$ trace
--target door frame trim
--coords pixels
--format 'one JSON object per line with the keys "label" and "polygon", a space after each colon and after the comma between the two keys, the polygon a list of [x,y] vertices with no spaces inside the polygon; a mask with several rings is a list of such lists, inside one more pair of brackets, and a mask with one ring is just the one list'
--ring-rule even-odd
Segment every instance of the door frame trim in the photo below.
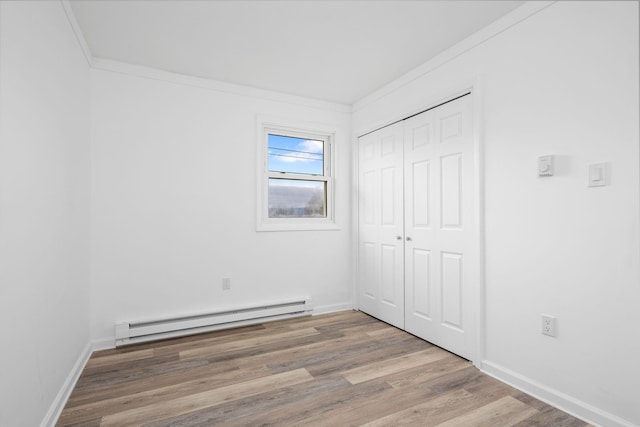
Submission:
{"label": "door frame trim", "polygon": [[476,286],[474,286],[475,295],[473,295],[473,315],[475,323],[473,334],[475,340],[472,351],[473,357],[472,362],[478,369],[482,369],[482,364],[485,357],[486,333],[486,280],[485,247],[485,232],[484,203],[485,199],[484,166],[484,146],[483,135],[484,125],[482,109],[484,95],[482,90],[483,86],[478,76],[472,86],[473,123],[474,169],[474,240],[475,251],[472,258],[476,268]]}
{"label": "door frame trim", "polygon": [[[484,152],[482,107],[483,103],[483,84],[479,76],[469,83],[455,85],[456,89],[446,91],[447,95],[436,99],[432,97],[423,103],[424,107],[413,112],[402,114],[403,119],[390,118],[383,127],[411,117],[421,112],[438,106],[461,96],[468,92],[472,98],[473,118],[473,147],[474,187],[473,194],[474,248],[471,258],[472,266],[476,273],[476,279],[472,289],[472,321],[471,334],[472,338],[471,361],[478,369],[482,369],[482,363],[485,357],[486,335],[486,297],[485,244],[484,201],[485,197],[484,180]],[[353,132],[352,159],[352,177],[353,181],[352,190],[352,225],[353,229],[352,238],[353,275],[352,300],[354,309],[360,309],[359,295],[361,290],[359,266],[359,202],[358,198],[359,178],[359,137],[382,126],[375,126],[365,132]]]}

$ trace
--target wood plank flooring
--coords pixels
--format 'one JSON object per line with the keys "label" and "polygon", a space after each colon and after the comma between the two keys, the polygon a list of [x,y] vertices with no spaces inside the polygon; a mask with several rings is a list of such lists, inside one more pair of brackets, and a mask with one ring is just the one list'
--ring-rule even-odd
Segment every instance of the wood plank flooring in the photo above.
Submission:
{"label": "wood plank flooring", "polygon": [[576,427],[587,424],[481,373],[467,361],[360,312],[349,311],[325,315],[301,318],[98,352],[89,360],[58,421],[57,426],[224,426],[301,425],[324,426],[384,426],[405,425],[451,427],[478,426],[506,426],[529,427],[539,426]]}

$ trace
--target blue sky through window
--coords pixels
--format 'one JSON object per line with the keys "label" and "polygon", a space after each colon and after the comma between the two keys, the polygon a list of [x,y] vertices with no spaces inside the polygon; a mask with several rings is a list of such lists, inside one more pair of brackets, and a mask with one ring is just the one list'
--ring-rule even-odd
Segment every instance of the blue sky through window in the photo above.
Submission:
{"label": "blue sky through window", "polygon": [[269,134],[268,137],[268,167],[269,171],[305,174],[323,175],[324,163],[324,142],[320,140],[316,140]]}

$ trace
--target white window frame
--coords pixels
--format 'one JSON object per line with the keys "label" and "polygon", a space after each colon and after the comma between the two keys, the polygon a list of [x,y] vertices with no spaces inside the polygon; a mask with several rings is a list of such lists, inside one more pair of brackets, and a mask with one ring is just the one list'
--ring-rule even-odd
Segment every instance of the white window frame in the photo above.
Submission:
{"label": "white window frame", "polygon": [[[270,119],[258,116],[257,155],[257,231],[295,231],[318,230],[335,230],[339,229],[335,221],[334,200],[335,151],[334,149],[336,132],[334,128],[322,125]],[[326,216],[319,218],[270,218],[268,212],[269,178],[291,179],[297,180],[326,182]],[[324,176],[314,175],[274,172],[270,172],[268,168],[268,134],[273,134],[324,141]]]}

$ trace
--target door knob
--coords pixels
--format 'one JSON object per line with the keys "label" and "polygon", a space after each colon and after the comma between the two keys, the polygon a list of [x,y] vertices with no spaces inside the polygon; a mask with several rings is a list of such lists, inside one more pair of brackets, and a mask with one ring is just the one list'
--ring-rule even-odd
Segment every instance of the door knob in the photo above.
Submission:
{"label": "door knob", "polygon": [[398,240],[402,240],[402,236],[397,236],[396,239]]}
{"label": "door knob", "polygon": [[408,236],[407,238],[406,236],[406,240],[408,241],[412,241],[412,238]]}

